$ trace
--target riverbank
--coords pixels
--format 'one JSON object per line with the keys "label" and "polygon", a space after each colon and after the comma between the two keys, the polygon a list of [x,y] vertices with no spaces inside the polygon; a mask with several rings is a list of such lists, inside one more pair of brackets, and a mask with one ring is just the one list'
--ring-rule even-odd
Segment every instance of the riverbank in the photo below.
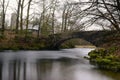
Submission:
{"label": "riverbank", "polygon": [[89,59],[91,64],[96,65],[98,68],[108,70],[116,71],[120,71],[120,56],[119,56],[115,54],[116,50],[118,50],[118,48],[114,47],[113,48],[105,49],[104,48],[98,49],[91,51],[88,55],[91,57]]}
{"label": "riverbank", "polygon": [[15,37],[10,38],[12,37],[8,37],[0,38],[0,51],[7,50],[41,50],[48,49],[48,44],[47,40],[44,39],[46,38],[38,38],[30,36],[26,37],[28,38],[21,36],[13,36]]}
{"label": "riverbank", "polygon": [[[0,51],[9,50],[16,50],[14,51],[19,50],[51,50],[51,46],[50,48],[51,44],[51,40],[46,37],[47,38],[44,37],[43,39],[42,37],[40,38],[32,37],[30,36],[26,38],[22,36],[16,36],[12,38],[5,37],[0,39]],[[67,41],[60,46],[60,49],[69,48],[76,48],[74,47],[83,48],[89,48],[87,47],[91,48],[95,48],[96,47],[87,42],[79,39],[74,39],[72,40]],[[81,44],[82,41],[82,46]]]}
{"label": "riverbank", "polygon": [[95,65],[99,68],[102,69],[109,70],[117,72],[120,72],[120,41],[119,43],[120,39],[120,36],[116,36],[118,37],[109,37],[108,40],[109,38],[108,42],[105,43],[100,46],[102,48],[98,48],[90,52],[89,52],[88,56],[89,54],[89,59],[91,64]]}
{"label": "riverbank", "polygon": [[[51,50],[51,47],[53,46],[51,46],[54,42],[53,38],[52,38],[49,36],[40,35],[38,38],[37,34],[28,33],[30,34],[26,36],[24,35],[26,34],[22,33],[17,34],[13,31],[11,31],[7,30],[9,31],[6,30],[3,36],[2,34],[0,37],[0,51],[7,50]],[[92,44],[84,40],[77,38],[79,39],[73,39],[66,41],[62,44],[61,43],[60,49],[69,48],[75,48],[75,45],[92,45]]]}
{"label": "riverbank", "polygon": [[90,45],[75,45],[75,48],[96,48],[96,46]]}

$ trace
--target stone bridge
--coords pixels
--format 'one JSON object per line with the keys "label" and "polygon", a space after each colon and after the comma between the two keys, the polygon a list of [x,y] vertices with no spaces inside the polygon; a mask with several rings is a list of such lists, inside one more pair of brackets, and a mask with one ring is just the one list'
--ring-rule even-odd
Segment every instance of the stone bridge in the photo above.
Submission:
{"label": "stone bridge", "polygon": [[50,48],[55,49],[59,49],[60,45],[66,41],[72,39],[76,38],[80,38],[89,42],[96,46],[98,46],[104,43],[105,43],[107,35],[110,35],[112,33],[116,33],[116,31],[79,31],[79,32],[65,33],[58,34],[52,35],[52,39],[54,39],[51,43]]}

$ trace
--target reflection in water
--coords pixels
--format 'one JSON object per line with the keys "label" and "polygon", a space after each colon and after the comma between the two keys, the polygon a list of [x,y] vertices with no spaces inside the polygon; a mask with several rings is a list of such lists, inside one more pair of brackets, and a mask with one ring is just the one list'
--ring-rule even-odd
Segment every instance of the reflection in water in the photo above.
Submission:
{"label": "reflection in water", "polygon": [[[104,71],[100,71],[95,69],[95,66],[90,65],[88,61],[83,58],[83,56],[87,55],[87,52],[91,50],[83,49],[70,49],[68,50],[64,50],[56,52],[56,51],[42,52],[40,51],[38,52],[40,53],[31,51],[25,52],[24,51],[21,53],[22,52],[10,52],[8,53],[4,52],[0,54],[0,80],[119,80],[120,78],[119,73],[114,73],[110,73],[111,75],[110,76],[108,72]],[[116,76],[115,74],[116,74],[118,75]],[[73,58],[70,57],[72,56]],[[50,55],[50,59],[49,57]],[[23,53],[24,52],[24,55]],[[83,53],[80,53],[81,52]],[[54,56],[51,56],[52,55]]]}
{"label": "reflection in water", "polygon": [[0,72],[1,72],[0,76],[0,80],[63,80],[64,73],[64,69],[66,68],[65,64],[66,65],[69,63],[67,62],[68,63],[63,62],[63,63],[59,61],[46,59],[45,60],[43,59],[44,60],[39,60],[33,63],[34,62],[25,62],[18,60],[16,60],[8,62],[2,62],[0,65]]}

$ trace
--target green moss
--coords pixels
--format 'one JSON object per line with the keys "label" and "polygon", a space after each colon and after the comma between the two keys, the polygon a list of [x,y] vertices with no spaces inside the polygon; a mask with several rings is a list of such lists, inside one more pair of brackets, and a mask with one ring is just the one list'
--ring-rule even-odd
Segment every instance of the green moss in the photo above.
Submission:
{"label": "green moss", "polygon": [[107,50],[109,50],[109,53],[113,54],[118,48],[116,47],[111,47]]}
{"label": "green moss", "polygon": [[98,54],[97,54],[93,52],[92,52],[89,54],[90,58],[94,59],[98,57]]}
{"label": "green moss", "polygon": [[98,66],[99,68],[104,69],[115,71],[120,71],[120,61],[119,57],[114,55],[114,53],[116,49],[117,48],[109,48],[108,50],[104,49],[99,49],[91,51],[88,55],[90,56],[90,59],[89,59],[91,63]]}

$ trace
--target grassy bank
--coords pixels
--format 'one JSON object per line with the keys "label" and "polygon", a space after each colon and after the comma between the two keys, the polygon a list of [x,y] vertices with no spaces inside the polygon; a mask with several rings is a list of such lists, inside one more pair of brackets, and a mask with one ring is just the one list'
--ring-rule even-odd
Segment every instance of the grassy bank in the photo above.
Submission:
{"label": "grassy bank", "polygon": [[46,40],[44,39],[46,38],[39,38],[31,36],[29,36],[25,37],[24,35],[20,34],[21,35],[16,35],[12,32],[8,32],[2,37],[0,37],[0,51],[7,50],[41,50],[49,48],[47,47],[48,45],[46,44],[48,44]]}
{"label": "grassy bank", "polygon": [[45,40],[43,40],[37,41],[39,40],[34,38],[27,40],[23,38],[19,38],[19,39],[20,40],[14,39],[10,41],[6,41],[3,39],[5,41],[1,41],[0,45],[0,49],[1,51],[4,50],[40,50],[47,49],[47,45],[45,44],[47,44]]}

